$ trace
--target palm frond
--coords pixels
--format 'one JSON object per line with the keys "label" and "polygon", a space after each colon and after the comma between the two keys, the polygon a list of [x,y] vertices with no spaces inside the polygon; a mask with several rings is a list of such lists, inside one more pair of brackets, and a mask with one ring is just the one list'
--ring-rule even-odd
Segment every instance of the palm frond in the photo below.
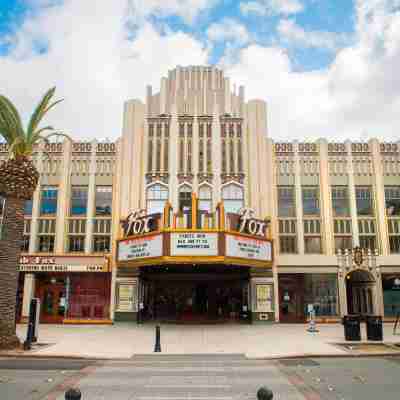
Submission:
{"label": "palm frond", "polygon": [[55,93],[56,88],[54,87],[47,91],[38,105],[34,111],[30,119],[28,126],[27,133],[27,137],[28,141],[31,141],[34,134],[38,126],[46,113],[57,104],[63,100],[59,100],[50,104],[49,104]]}
{"label": "palm frond", "polygon": [[24,138],[22,137],[16,137],[14,141],[11,143],[9,143],[9,145],[8,154],[9,158],[15,158],[16,154],[15,153],[16,147],[24,143]]}
{"label": "palm frond", "polygon": [[0,95],[0,126],[1,132],[4,137],[9,144],[11,144],[17,136],[24,136],[21,120],[18,112],[12,103],[4,96]]}

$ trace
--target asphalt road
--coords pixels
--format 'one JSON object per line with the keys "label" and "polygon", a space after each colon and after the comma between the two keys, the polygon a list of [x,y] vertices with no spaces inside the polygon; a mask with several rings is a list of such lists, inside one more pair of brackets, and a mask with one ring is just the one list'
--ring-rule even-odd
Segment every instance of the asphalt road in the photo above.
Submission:
{"label": "asphalt road", "polygon": [[69,387],[79,387],[82,392],[82,400],[230,400],[256,399],[256,390],[264,384],[274,391],[274,399],[295,400],[376,400],[398,399],[400,392],[400,357],[387,358],[323,358],[273,361],[269,360],[249,360],[240,355],[215,355],[177,356],[156,355],[135,357],[128,361],[88,361],[61,359],[0,359],[0,400],[61,400]]}

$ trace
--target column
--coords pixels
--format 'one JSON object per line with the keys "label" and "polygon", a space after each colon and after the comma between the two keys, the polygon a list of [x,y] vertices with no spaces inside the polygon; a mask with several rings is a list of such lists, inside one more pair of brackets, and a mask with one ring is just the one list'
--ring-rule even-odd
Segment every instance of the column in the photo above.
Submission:
{"label": "column", "polygon": [[386,222],[386,218],[385,195],[384,190],[383,167],[379,143],[377,139],[373,139],[369,141],[371,152],[373,168],[373,185],[375,196],[375,210],[378,230],[377,243],[380,243],[380,250],[382,255],[385,256],[390,254],[390,250],[388,234]]}
{"label": "column", "polygon": [[63,151],[62,174],[58,192],[57,220],[56,225],[55,254],[63,254],[65,251],[65,247],[66,223],[68,208],[70,197],[70,174],[71,164],[72,142],[69,140],[65,140],[63,144]]}
{"label": "column", "polygon": [[23,321],[27,321],[29,317],[30,307],[30,302],[33,297],[34,297],[35,291],[35,276],[36,275],[32,274],[25,273],[24,280],[23,300],[22,309],[22,319]]}
{"label": "column", "polygon": [[93,234],[94,226],[95,210],[96,180],[96,156],[97,142],[95,139],[91,144],[91,156],[89,170],[88,202],[87,207],[86,233],[85,246],[85,253],[89,255],[92,251]]}
{"label": "column", "polygon": [[329,179],[329,166],[328,143],[326,139],[321,139],[318,141],[319,147],[320,187],[321,203],[321,223],[323,235],[323,248],[326,255],[334,255],[334,246],[333,217]]}
{"label": "column", "polygon": [[219,108],[217,102],[216,96],[214,94],[213,110],[212,133],[212,140],[211,144],[212,150],[211,152],[212,156],[213,186],[213,210],[221,199],[221,140],[220,131]]}
{"label": "column", "polygon": [[348,187],[350,204],[350,208],[352,223],[352,228],[353,246],[355,247],[359,246],[359,235],[358,222],[356,200],[355,184],[354,175],[354,169],[353,164],[351,142],[346,140],[347,160],[348,182]]}
{"label": "column", "polygon": [[192,150],[192,162],[193,184],[193,191],[198,194],[199,190],[198,185],[198,177],[199,169],[198,171],[199,157],[199,120],[197,116],[197,104],[196,99],[194,99],[195,103],[195,116],[193,120],[193,127]]}
{"label": "column", "polygon": [[294,168],[295,176],[294,174],[295,186],[295,193],[296,209],[297,229],[298,254],[304,254],[304,237],[303,214],[302,194],[301,179],[301,170],[300,159],[298,150],[299,146],[297,141],[293,141],[294,153]]}
{"label": "column", "polygon": [[29,249],[29,253],[34,253],[37,251],[38,231],[38,220],[40,216],[40,196],[42,187],[43,167],[43,161],[44,157],[43,152],[43,144],[41,144],[39,148],[38,160],[38,164],[37,168],[39,173],[39,178],[37,186],[33,195],[32,211],[31,222],[31,227]]}

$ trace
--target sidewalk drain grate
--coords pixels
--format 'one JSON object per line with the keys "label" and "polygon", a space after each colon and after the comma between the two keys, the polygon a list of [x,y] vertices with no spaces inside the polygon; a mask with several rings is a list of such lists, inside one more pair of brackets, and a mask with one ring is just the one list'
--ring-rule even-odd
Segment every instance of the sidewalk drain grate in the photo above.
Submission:
{"label": "sidewalk drain grate", "polygon": [[289,367],[306,366],[304,367],[320,366],[320,364],[314,360],[305,358],[303,359],[285,359],[278,361],[283,365]]}

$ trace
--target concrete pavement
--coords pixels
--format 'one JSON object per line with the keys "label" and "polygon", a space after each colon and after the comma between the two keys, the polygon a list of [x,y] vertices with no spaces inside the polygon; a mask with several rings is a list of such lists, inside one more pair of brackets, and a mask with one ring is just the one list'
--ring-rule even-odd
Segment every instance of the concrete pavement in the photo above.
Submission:
{"label": "concrete pavement", "polygon": [[[270,358],[304,356],[334,356],[347,355],[349,350],[336,345],[344,342],[343,326],[339,324],[322,324],[318,326],[319,333],[307,333],[307,325],[303,324],[239,325],[172,325],[166,324],[161,326],[161,340],[162,354],[243,354],[249,358]],[[28,353],[32,355],[51,356],[79,357],[109,359],[128,359],[137,354],[151,354],[154,350],[154,325],[148,324],[140,325],[125,323],[118,323],[112,326],[86,325],[41,325],[39,332],[39,341],[41,345]],[[400,335],[394,336],[392,332],[393,324],[384,324],[384,336],[385,342],[393,343],[400,342]],[[18,334],[22,340],[26,333],[26,325],[18,325]],[[362,329],[363,338],[366,338],[364,323]]]}

